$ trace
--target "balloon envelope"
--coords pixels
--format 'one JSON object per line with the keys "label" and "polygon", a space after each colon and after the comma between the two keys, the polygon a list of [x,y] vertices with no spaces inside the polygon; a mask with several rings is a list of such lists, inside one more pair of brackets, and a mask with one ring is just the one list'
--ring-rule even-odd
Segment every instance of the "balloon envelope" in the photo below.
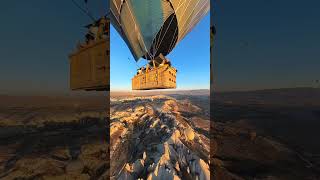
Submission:
{"label": "balloon envelope", "polygon": [[142,57],[146,59],[153,59],[161,54],[165,56],[170,53],[175,46],[185,37],[208,12],[210,9],[210,0],[110,0],[111,22],[116,29],[125,41],[132,53],[136,61]]}

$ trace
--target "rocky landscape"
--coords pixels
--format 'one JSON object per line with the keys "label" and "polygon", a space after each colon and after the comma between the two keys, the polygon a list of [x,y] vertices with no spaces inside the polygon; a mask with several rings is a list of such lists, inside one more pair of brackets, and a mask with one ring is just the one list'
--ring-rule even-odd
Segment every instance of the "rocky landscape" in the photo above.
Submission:
{"label": "rocky landscape", "polygon": [[[184,99],[178,100],[170,96],[164,95],[149,96],[121,97],[112,96],[111,100],[110,115],[110,156],[111,160],[110,165],[110,169],[111,179],[210,179],[209,159],[210,151],[209,128],[210,128],[209,111],[204,110],[209,108],[202,108],[195,105],[188,99]],[[209,99],[207,95],[206,102],[206,106],[209,107]]]}
{"label": "rocky landscape", "polygon": [[294,88],[292,89],[283,89],[267,90],[244,92],[233,92],[215,93],[212,103],[213,109],[211,117],[214,123],[211,123],[211,146],[212,158],[211,162],[212,173],[215,179],[286,179],[290,180],[295,179],[320,179],[320,145],[317,138],[320,135],[318,129],[320,122],[320,90],[311,88]]}
{"label": "rocky landscape", "polygon": [[[163,178],[170,179],[206,179],[209,172],[211,179],[296,179],[320,179],[320,165],[319,153],[320,148],[317,138],[319,134],[317,130],[320,124],[319,110],[320,106],[320,91],[316,89],[296,88],[298,89],[285,89],[244,92],[233,92],[215,93],[210,103],[208,91],[166,92],[159,93],[151,92],[147,94],[119,93],[111,96],[110,126],[111,140],[111,167],[110,172],[113,179],[159,179]],[[188,130],[193,132],[194,137],[188,138]],[[206,171],[209,164],[210,170]]]}
{"label": "rocky landscape", "polygon": [[[208,91],[173,92],[164,92],[130,93],[124,92],[111,94],[110,109],[106,106],[106,97],[29,97],[1,96],[0,107],[0,179],[109,179],[109,175],[114,179],[246,179],[306,179],[313,180],[320,179],[320,145],[317,138],[320,134],[318,130],[320,123],[320,89],[298,88],[244,92],[233,92],[215,93],[211,102]],[[111,143],[109,148],[107,142]]]}
{"label": "rocky landscape", "polygon": [[108,179],[109,159],[108,148],[106,136],[107,132],[106,124],[108,119],[107,116],[106,105],[109,100],[104,97],[68,97],[12,96],[1,96],[0,107],[0,179],[104,179]]}

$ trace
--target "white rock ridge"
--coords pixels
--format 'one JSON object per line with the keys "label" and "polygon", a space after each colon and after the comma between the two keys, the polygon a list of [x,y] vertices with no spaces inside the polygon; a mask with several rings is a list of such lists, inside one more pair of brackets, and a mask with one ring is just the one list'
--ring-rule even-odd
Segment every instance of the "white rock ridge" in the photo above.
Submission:
{"label": "white rock ridge", "polygon": [[[167,96],[153,96],[151,97],[123,99],[115,100],[111,102],[111,125],[110,130],[111,134],[111,144],[110,149],[111,159],[117,158],[120,160],[111,162],[111,173],[112,179],[146,179],[150,180],[165,179],[185,179],[182,177],[188,177],[192,179],[210,179],[210,172],[208,164],[209,154],[208,145],[203,143],[202,138],[206,138],[194,129],[191,123],[179,113],[179,101]],[[122,155],[129,154],[126,158]]]}

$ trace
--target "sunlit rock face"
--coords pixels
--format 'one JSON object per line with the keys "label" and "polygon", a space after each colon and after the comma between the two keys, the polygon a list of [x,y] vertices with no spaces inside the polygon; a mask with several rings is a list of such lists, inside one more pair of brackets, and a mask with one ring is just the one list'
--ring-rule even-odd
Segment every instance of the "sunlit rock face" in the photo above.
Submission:
{"label": "sunlit rock face", "polygon": [[[183,179],[187,178],[194,179],[210,179],[210,172],[208,164],[209,154],[209,139],[206,133],[209,128],[209,118],[205,118],[201,114],[203,110],[190,102],[182,100],[180,101],[168,96],[150,96],[148,97],[139,97],[124,99],[113,99],[111,102],[110,119],[111,117],[110,129],[111,143],[110,148],[111,168],[110,170],[112,179],[176,179]],[[200,124],[193,120],[199,120]],[[192,113],[192,117],[188,116]]]}

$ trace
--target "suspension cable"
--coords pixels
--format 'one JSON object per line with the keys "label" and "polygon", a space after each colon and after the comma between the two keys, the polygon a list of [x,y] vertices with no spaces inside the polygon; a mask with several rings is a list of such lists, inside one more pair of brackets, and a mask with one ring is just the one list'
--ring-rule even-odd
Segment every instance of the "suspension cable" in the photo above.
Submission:
{"label": "suspension cable", "polygon": [[96,20],[95,19],[91,14],[88,9],[88,8],[85,9],[78,4],[75,0],[71,0],[75,6],[79,9],[93,21],[95,22]]}

